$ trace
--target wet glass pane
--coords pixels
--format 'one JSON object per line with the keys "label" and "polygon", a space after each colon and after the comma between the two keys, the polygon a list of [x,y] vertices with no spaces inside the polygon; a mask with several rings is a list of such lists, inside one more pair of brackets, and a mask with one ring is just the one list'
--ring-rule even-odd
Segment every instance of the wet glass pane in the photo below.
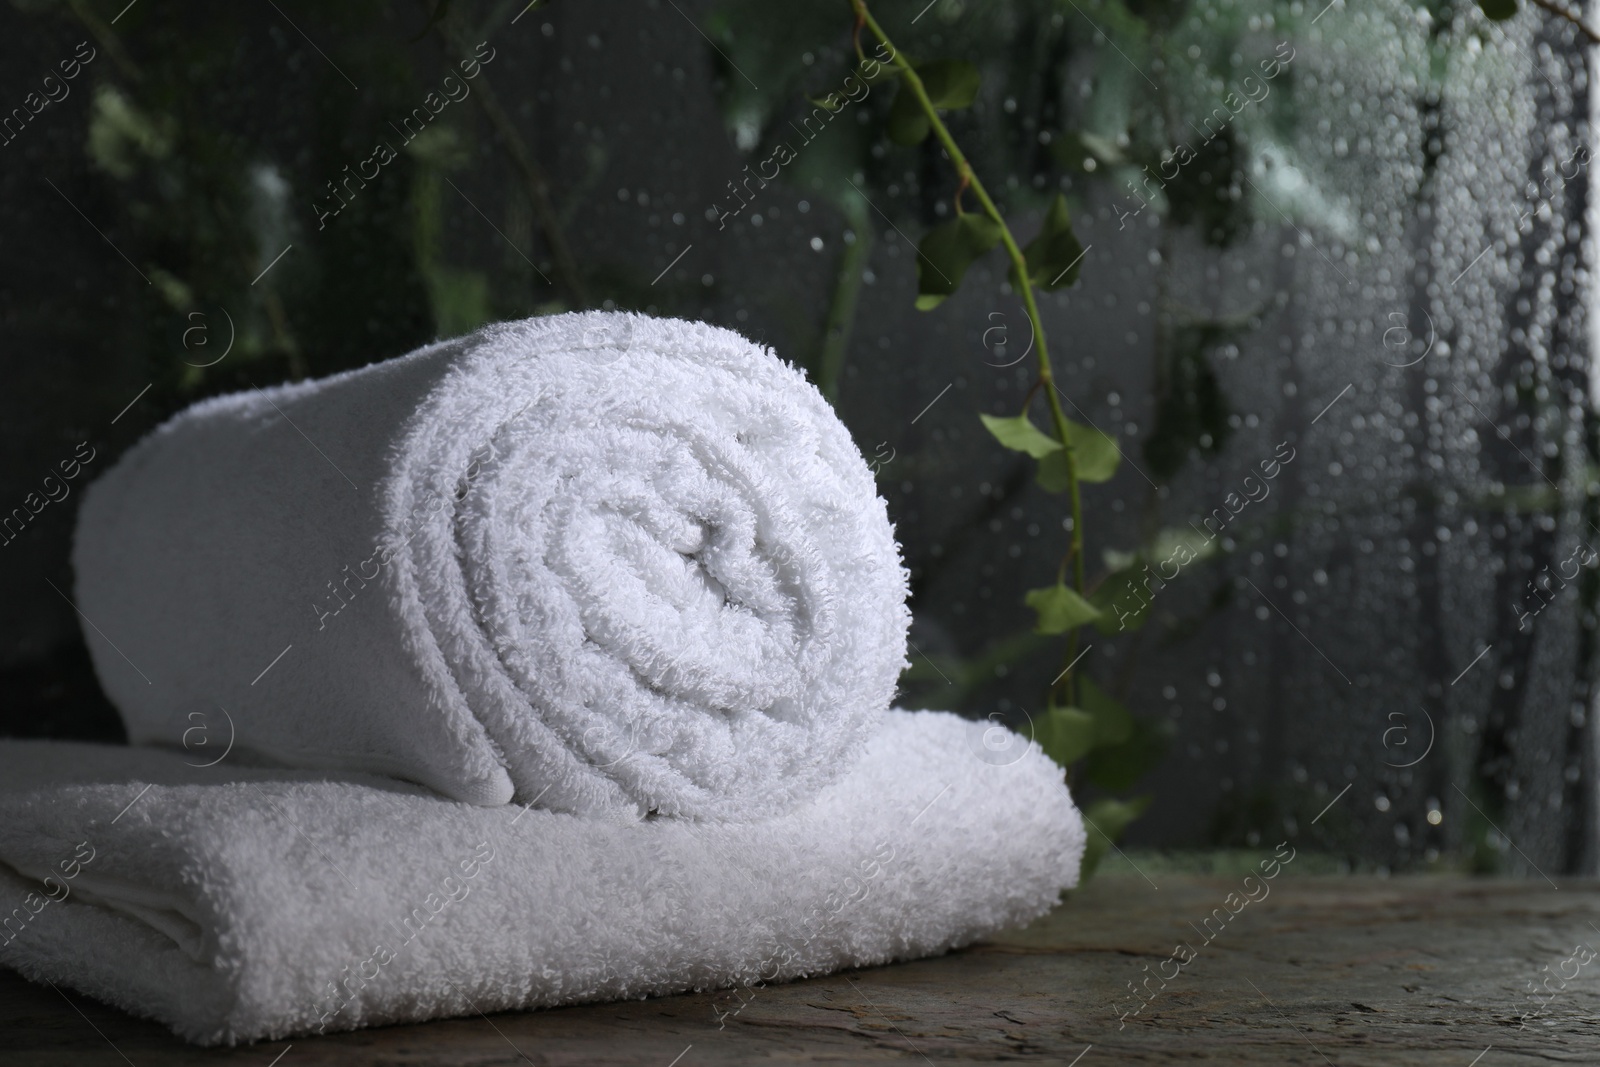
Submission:
{"label": "wet glass pane", "polygon": [[[1594,871],[1597,860],[1591,684],[1596,670],[1597,448],[1588,312],[1589,89],[1577,25],[1537,7],[1496,22],[1471,2],[1150,0],[882,3],[871,8],[895,53],[839,3],[164,4],[13,4],[0,15],[0,249],[4,330],[5,492],[3,657],[9,734],[118,737],[118,722],[92,680],[69,598],[72,517],[83,486],[165,417],[206,396],[352,369],[491,322],[590,307],[705,320],[740,331],[805,369],[835,406],[879,480],[911,574],[915,623],[900,703],[988,718],[1065,746],[1076,715],[1093,719],[1099,743],[1070,770],[1080,800],[1150,798],[1124,839],[1138,847],[1256,847],[1291,837],[1363,870]],[[1050,394],[1077,431],[1083,551],[1079,555],[1062,460],[1005,447],[979,415],[1055,426]],[[1039,634],[1044,603],[1081,569],[1100,624]],[[984,230],[986,196],[1031,256],[1041,338],[1000,237]],[[919,68],[947,130],[931,132],[892,64],[900,52]],[[964,182],[942,139],[946,132],[972,168]],[[45,485],[70,460],[80,474]]]}

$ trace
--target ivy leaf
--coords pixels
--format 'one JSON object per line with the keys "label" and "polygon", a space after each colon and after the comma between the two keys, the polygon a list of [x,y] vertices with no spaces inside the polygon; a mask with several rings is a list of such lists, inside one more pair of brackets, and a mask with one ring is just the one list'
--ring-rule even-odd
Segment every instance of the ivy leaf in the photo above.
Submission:
{"label": "ivy leaf", "polygon": [[1111,166],[1121,165],[1127,161],[1126,155],[1113,139],[1087,131],[1082,131],[1077,135],[1081,145],[1101,163]]}
{"label": "ivy leaf", "polygon": [[[875,56],[870,56],[860,52],[860,58],[852,71],[855,76],[867,84],[872,85],[901,76],[902,72],[894,61],[881,61]],[[874,64],[873,71],[869,76],[866,68],[868,62]]]}
{"label": "ivy leaf", "polygon": [[[1099,483],[1111,479],[1120,463],[1120,449],[1115,439],[1095,428],[1078,424],[1069,420],[1068,429],[1074,448],[1079,480],[1088,483]],[[1065,450],[1041,458],[1037,479],[1039,485],[1051,492],[1061,492],[1069,487]]]}
{"label": "ivy leaf", "polygon": [[1503,21],[1516,15],[1518,9],[1516,0],[1478,0],[1478,5],[1489,19],[1496,21]]}
{"label": "ivy leaf", "polygon": [[1040,232],[1024,249],[1024,258],[1028,269],[1029,281],[1040,290],[1050,291],[1071,286],[1078,279],[1085,250],[1073,232],[1067,202],[1064,196],[1058,192],[1047,214]]}
{"label": "ivy leaf", "polygon": [[971,106],[975,99],[981,82],[980,72],[976,66],[967,61],[955,59],[939,59],[917,65],[915,69],[931,102],[938,109],[963,109]]}
{"label": "ivy leaf", "polygon": [[1046,713],[1030,724],[1030,737],[1039,743],[1045,754],[1062,767],[1066,767],[1086,755],[1096,742],[1095,722],[1088,713],[1078,708],[1051,706]]}
{"label": "ivy leaf", "polygon": [[[938,109],[959,109],[971,106],[976,97],[980,82],[979,70],[972,64],[961,60],[942,59],[926,62],[914,68],[931,103]],[[931,133],[931,123],[915,93],[902,83],[896,94],[887,121],[887,132],[891,140],[898,144],[908,146],[922,142]]]}
{"label": "ivy leaf", "polygon": [[1188,528],[1167,527],[1159,530],[1146,546],[1134,552],[1106,550],[1103,557],[1111,572],[1091,593],[1089,599],[1103,615],[1095,624],[1101,632],[1109,635],[1139,629],[1147,620],[1154,593],[1186,572],[1188,568],[1216,556],[1220,550],[1217,541]]}
{"label": "ivy leaf", "polygon": [[1158,766],[1167,754],[1174,732],[1171,723],[1165,720],[1156,721],[1132,719],[1132,731],[1126,742],[1111,746],[1096,745],[1089,754],[1085,768],[1085,778],[1090,783],[1107,790],[1120,791],[1129,789]]}
{"label": "ivy leaf", "polygon": [[[1049,492],[1060,492],[1068,488],[1066,453],[1061,443],[1037,429],[1025,415],[1008,418],[980,415],[985,425],[1001,444],[1013,450],[1023,452],[1040,461],[1037,477],[1038,483]],[[1080,482],[1104,482],[1112,476],[1120,462],[1120,450],[1115,440],[1098,430],[1067,420],[1068,433],[1075,449]]]}
{"label": "ivy leaf", "polygon": [[926,138],[931,130],[931,124],[914,93],[902,83],[896,93],[887,119],[886,128],[890,140],[899,145],[908,146],[918,144]]}
{"label": "ivy leaf", "polygon": [[1055,493],[1065,492],[1070,487],[1066,451],[1062,450],[1040,459],[1035,482],[1048,492]]}
{"label": "ivy leaf", "polygon": [[1104,167],[1119,166],[1129,161],[1126,154],[1111,138],[1085,131],[1069,131],[1062,133],[1053,139],[1053,154],[1060,165],[1070,172],[1094,172]]}
{"label": "ivy leaf", "polygon": [[1031,590],[1024,596],[1025,603],[1036,611],[1038,617],[1035,632],[1042,634],[1062,634],[1086,623],[1096,621],[1100,616],[1099,611],[1089,602],[1072,589],[1059,582],[1054,586]]}
{"label": "ivy leaf", "polygon": [[1057,493],[1066,491],[1070,486],[1066,454],[1064,449],[1040,459],[1035,482],[1048,492]]}
{"label": "ivy leaf", "polygon": [[918,285],[917,310],[932,310],[957,289],[970,264],[997,244],[1001,234],[1000,226],[986,216],[966,213],[929,231],[922,240],[917,263]]}
{"label": "ivy leaf", "polygon": [[1157,532],[1148,550],[1150,558],[1159,561],[1171,561],[1181,568],[1192,562],[1206,560],[1216,555],[1220,551],[1215,539],[1209,539],[1192,528],[1165,527]]}
{"label": "ivy leaf", "polygon": [[1152,601],[1141,585],[1144,570],[1137,554],[1133,563],[1108,575],[1089,597],[1090,601],[1102,614],[1095,622],[1097,629],[1108,635],[1137,630],[1146,622]]}
{"label": "ivy leaf", "polygon": [[1142,562],[1157,564],[1168,561],[1178,570],[1192,562],[1205,560],[1217,555],[1220,550],[1213,536],[1209,537],[1196,527],[1165,527],[1159,530],[1146,546],[1131,552],[1107,548],[1102,555],[1108,569],[1113,571],[1136,566]]}
{"label": "ivy leaf", "polygon": [[1148,808],[1152,798],[1145,796],[1128,801],[1121,801],[1109,798],[1100,800],[1083,810],[1087,831],[1087,840],[1080,868],[1080,886],[1090,878],[1113,843],[1126,830],[1127,826]]}
{"label": "ivy leaf", "polygon": [[1128,156],[1112,139],[1078,130],[1065,130],[1051,138],[1051,153],[1063,170],[1073,174],[1092,174],[1111,166],[1121,166],[1128,161]]}
{"label": "ivy leaf", "polygon": [[1106,693],[1086,675],[1079,679],[1080,700],[1083,709],[1091,718],[1095,724],[1094,743],[1095,748],[1121,745],[1129,741],[1135,732],[1135,720],[1127,708]]}
{"label": "ivy leaf", "polygon": [[1063,445],[1036,428],[1025,414],[1009,418],[980,414],[980,419],[993,436],[1006,448],[1025,453],[1036,459],[1043,459],[1055,453],[1063,451]]}
{"label": "ivy leaf", "polygon": [[1086,482],[1098,483],[1110,480],[1120,464],[1121,452],[1116,440],[1107,434],[1095,428],[1071,423],[1069,426],[1077,459],[1079,480]]}

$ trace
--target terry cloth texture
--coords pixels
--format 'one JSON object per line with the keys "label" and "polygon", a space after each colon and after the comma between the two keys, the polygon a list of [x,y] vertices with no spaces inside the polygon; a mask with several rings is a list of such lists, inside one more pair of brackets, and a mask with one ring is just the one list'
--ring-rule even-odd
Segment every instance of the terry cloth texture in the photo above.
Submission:
{"label": "terry cloth texture", "polygon": [[890,701],[906,656],[906,575],[875,481],[846,429],[803,374],[735,333],[703,324],[596,311],[507,323],[335,377],[210,399],[180,413],[131,450],[87,492],[75,542],[76,597],[97,671],[135,743],[176,745],[201,722],[236,724],[236,750],[293,767],[362,771],[408,779],[480,806],[532,800],[544,808],[626,819],[653,814],[748,820],[788,811],[846,771]]}
{"label": "terry cloth texture", "polygon": [[57,742],[0,742],[0,963],[158,1020],[195,1043],[231,1043],[430,1018],[737,986],[935,954],[1040,916],[1075,882],[1085,833],[1057,766],[1023,739],[945,713],[890,711],[848,772],[807,802],[769,821],[743,824],[679,819],[603,820],[516,806],[484,808],[442,798],[418,787],[360,775],[188,766],[180,753]]}

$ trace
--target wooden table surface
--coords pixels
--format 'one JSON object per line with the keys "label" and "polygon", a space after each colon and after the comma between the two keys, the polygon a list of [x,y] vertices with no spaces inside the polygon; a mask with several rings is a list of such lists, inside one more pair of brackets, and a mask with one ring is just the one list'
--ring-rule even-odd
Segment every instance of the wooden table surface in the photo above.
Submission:
{"label": "wooden table surface", "polygon": [[[1600,1062],[1600,963],[1574,951],[1580,944],[1600,946],[1600,885],[1433,878],[1281,877],[1267,897],[1211,924],[1207,943],[1200,923],[1241,886],[1239,877],[1159,874],[1159,889],[1137,876],[1105,875],[1029,929],[941,958],[746,991],[742,1009],[732,992],[459,1019],[228,1049],[198,1049],[181,1044],[160,1026],[0,971],[0,1065],[153,1065],[207,1063],[289,1067],[320,1065],[616,1065],[982,1063],[1003,1060],[1097,1067],[1114,1064],[1508,1065]],[[1122,1026],[1118,1017],[1138,1005],[1127,985],[1163,973],[1146,984],[1154,999]],[[1536,1019],[1528,986],[1547,978],[1552,995]],[[1180,941],[1196,951],[1181,969],[1170,959]]]}

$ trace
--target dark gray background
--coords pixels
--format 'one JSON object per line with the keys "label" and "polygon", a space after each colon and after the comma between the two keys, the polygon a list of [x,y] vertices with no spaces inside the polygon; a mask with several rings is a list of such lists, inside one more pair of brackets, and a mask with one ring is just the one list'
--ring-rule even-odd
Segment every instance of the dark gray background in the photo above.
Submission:
{"label": "dark gray background", "polygon": [[[1156,799],[1129,839],[1145,845],[1252,845],[1298,833],[1359,866],[1593,871],[1596,864],[1591,703],[1596,582],[1590,570],[1521,630],[1516,609],[1531,578],[1593,537],[1596,449],[1585,313],[1587,170],[1531,193],[1588,136],[1587,76],[1564,27],[1532,15],[1490,28],[1471,4],[1430,4],[1436,29],[1396,2],[1323,11],[1256,3],[1248,63],[1290,38],[1297,53],[1270,112],[1241,117],[1240,187],[1255,219],[1226,249],[1147,214],[1120,224],[1129,196],[1041,155],[1042,134],[1077,127],[1093,80],[1132,76],[1073,5],[942,3],[909,28],[922,3],[874,8],[925,55],[962,54],[985,69],[985,94],[952,124],[1024,238],[1037,228],[1044,193],[1066,190],[1087,255],[1079,286],[1042,299],[1061,386],[1082,417],[1119,437],[1128,458],[1112,483],[1086,489],[1090,559],[1134,544],[1153,521],[1177,527],[1211,512],[1283,441],[1296,450],[1271,492],[1229,525],[1226,555],[1193,569],[1156,600],[1167,626],[1091,642],[1089,673],[1175,733],[1170,755],[1139,787]],[[0,151],[0,309],[5,337],[0,508],[14,507],[82,440],[98,450],[89,477],[167,415],[203,395],[362,365],[476,324],[576,306],[556,273],[513,149],[470,101],[440,115],[455,140],[398,160],[320,233],[312,201],[446,75],[454,58],[422,5],[158,5],[144,0],[110,24],[120,3],[0,9],[0,107],[16,106],[83,39],[99,49],[71,90]],[[874,207],[853,220],[825,167],[793,169],[723,229],[706,214],[762,150],[737,141],[748,78],[825,91],[845,69],[851,18],[844,0],[755,17],[746,4],[594,2],[454,11],[446,24],[497,49],[483,76],[542,169],[590,305],[700,318],[731,327],[814,369],[847,240],[870,242],[836,406],[878,474],[915,580],[915,661],[904,700],[1024,724],[1061,665],[1057,642],[1030,642],[1023,591],[1047,583],[1064,546],[1063,502],[1030,485],[1027,462],[993,444],[976,413],[1014,414],[1032,379],[1032,361],[996,368],[995,326],[1023,339],[1028,326],[996,254],[941,309],[915,312],[914,242],[948,209],[949,176],[934,152],[881,141],[886,85],[806,151],[878,144],[861,179]],[[119,729],[90,677],[70,604],[67,556],[80,482],[0,552],[0,727],[13,734],[116,737]],[[1177,306],[1250,322],[1205,352],[1227,399],[1231,432],[1215,451],[1198,450],[1159,491],[1141,447],[1153,424],[1151,348]],[[122,176],[93,148],[94,95],[112,87],[158,122],[120,127]],[[244,340],[228,360],[197,376],[182,331],[197,320],[215,328],[225,307]],[[1029,53],[1054,48],[1060,84],[1028,81]],[[246,283],[290,242],[262,288]]]}

